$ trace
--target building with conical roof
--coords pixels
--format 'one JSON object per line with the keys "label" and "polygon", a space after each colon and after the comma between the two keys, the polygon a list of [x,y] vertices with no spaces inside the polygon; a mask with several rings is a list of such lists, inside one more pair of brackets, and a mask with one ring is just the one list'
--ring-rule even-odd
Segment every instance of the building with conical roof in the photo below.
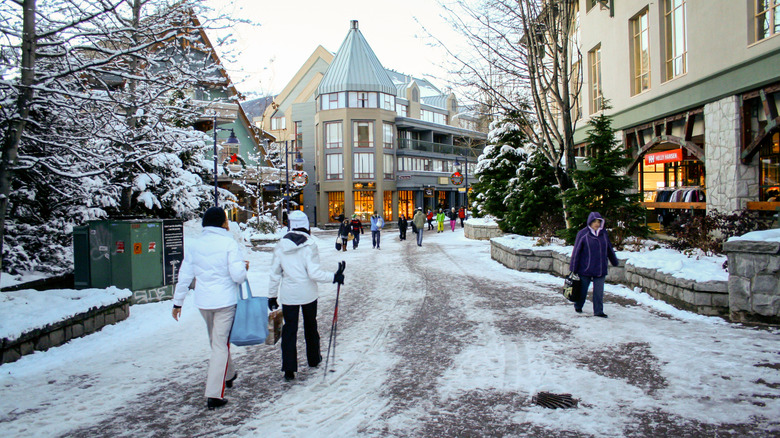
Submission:
{"label": "building with conical roof", "polygon": [[[388,221],[398,219],[399,214],[412,215],[416,207],[430,208],[463,206],[466,202],[465,181],[453,175],[456,171],[473,174],[473,167],[486,142],[486,134],[478,130],[478,120],[466,108],[460,107],[454,94],[442,91],[426,80],[412,77],[384,67],[360,31],[357,21],[351,21],[349,32],[335,55],[319,46],[257,122],[278,139],[275,148],[286,152],[290,163],[300,156],[305,162],[303,169],[309,176],[309,183],[295,201],[298,207],[306,212],[315,224],[320,225],[356,214],[366,220],[375,210]],[[470,164],[455,169],[455,162]]]}

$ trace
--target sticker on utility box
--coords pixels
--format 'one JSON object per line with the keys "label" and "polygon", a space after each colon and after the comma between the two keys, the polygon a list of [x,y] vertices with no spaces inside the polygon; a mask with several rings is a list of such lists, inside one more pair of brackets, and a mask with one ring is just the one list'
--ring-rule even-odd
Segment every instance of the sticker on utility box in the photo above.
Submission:
{"label": "sticker on utility box", "polygon": [[136,255],[140,254],[142,253],[143,245],[142,243],[138,242],[133,244],[133,254]]}
{"label": "sticker on utility box", "polygon": [[118,253],[120,254],[125,252],[125,246],[124,241],[116,241],[116,253]]}
{"label": "sticker on utility box", "polygon": [[156,242],[150,242],[148,246],[148,252],[156,252]]}

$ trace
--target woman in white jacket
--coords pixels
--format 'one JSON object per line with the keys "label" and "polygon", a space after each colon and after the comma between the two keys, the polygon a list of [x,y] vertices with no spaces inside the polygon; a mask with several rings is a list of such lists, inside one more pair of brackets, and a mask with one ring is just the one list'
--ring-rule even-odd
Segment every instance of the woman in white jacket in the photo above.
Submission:
{"label": "woman in white jacket", "polygon": [[205,212],[202,222],[203,230],[199,239],[188,240],[173,299],[173,318],[178,321],[183,303],[191,283],[195,278],[194,303],[199,309],[206,323],[209,336],[211,349],[206,386],[207,407],[211,410],[224,405],[228,402],[224,397],[225,386],[231,387],[237,375],[230,358],[229,345],[229,337],[235,313],[239,285],[246,280],[248,266],[248,262],[244,261],[237,243],[229,232],[229,224],[224,210],[218,207],[211,207]]}
{"label": "woman in white jacket", "polygon": [[271,267],[268,293],[270,310],[275,310],[281,302],[284,321],[281,344],[282,356],[282,369],[286,380],[293,380],[297,371],[297,336],[299,313],[303,314],[304,337],[306,342],[307,359],[309,367],[316,367],[321,361],[320,341],[316,321],[318,290],[317,282],[330,282],[344,284],[343,270],[339,270],[335,274],[322,270],[320,265],[317,245],[310,236],[308,216],[301,211],[293,211],[289,217],[291,231],[280,240],[274,249]]}

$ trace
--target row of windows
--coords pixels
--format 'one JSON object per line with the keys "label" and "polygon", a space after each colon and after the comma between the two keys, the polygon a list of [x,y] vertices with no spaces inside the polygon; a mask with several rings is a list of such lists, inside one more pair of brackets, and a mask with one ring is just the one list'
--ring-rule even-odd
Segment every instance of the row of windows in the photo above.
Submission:
{"label": "row of windows", "polygon": [[[431,159],[416,157],[397,157],[398,171],[450,172],[455,170],[449,160]],[[353,157],[353,179],[373,179],[375,175],[375,168],[374,153],[366,152],[354,152]],[[339,153],[326,154],[326,180],[338,180],[343,179],[344,171],[343,154]],[[394,179],[394,169],[397,158],[391,154],[383,154],[383,170],[385,179]],[[469,163],[469,172],[473,174],[475,167],[475,163]]]}
{"label": "row of windows", "polygon": [[[374,141],[374,121],[353,121],[353,148],[373,148],[375,144]],[[325,134],[325,148],[332,149],[342,148],[344,144],[343,139],[343,122],[328,122],[324,124]],[[392,149],[394,140],[394,128],[393,124],[387,123],[382,123],[382,147],[388,149]]]}
{"label": "row of windows", "polygon": [[392,111],[396,109],[395,96],[386,93],[368,92],[339,92],[335,93],[324,94],[319,96],[319,106],[320,110],[328,110],[346,108],[380,108]]}

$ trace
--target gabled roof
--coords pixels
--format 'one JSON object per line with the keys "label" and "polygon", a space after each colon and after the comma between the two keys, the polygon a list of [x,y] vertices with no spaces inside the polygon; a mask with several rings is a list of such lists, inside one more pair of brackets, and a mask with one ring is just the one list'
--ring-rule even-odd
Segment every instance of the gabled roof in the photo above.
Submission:
{"label": "gabled roof", "polygon": [[442,95],[430,96],[421,98],[422,103],[431,106],[443,109],[449,110],[446,103],[447,100],[450,96],[450,94],[440,94]]}
{"label": "gabled roof", "polygon": [[317,89],[317,95],[345,91],[374,91],[395,95],[398,90],[358,28],[358,22],[354,19],[351,23],[351,28]]}

